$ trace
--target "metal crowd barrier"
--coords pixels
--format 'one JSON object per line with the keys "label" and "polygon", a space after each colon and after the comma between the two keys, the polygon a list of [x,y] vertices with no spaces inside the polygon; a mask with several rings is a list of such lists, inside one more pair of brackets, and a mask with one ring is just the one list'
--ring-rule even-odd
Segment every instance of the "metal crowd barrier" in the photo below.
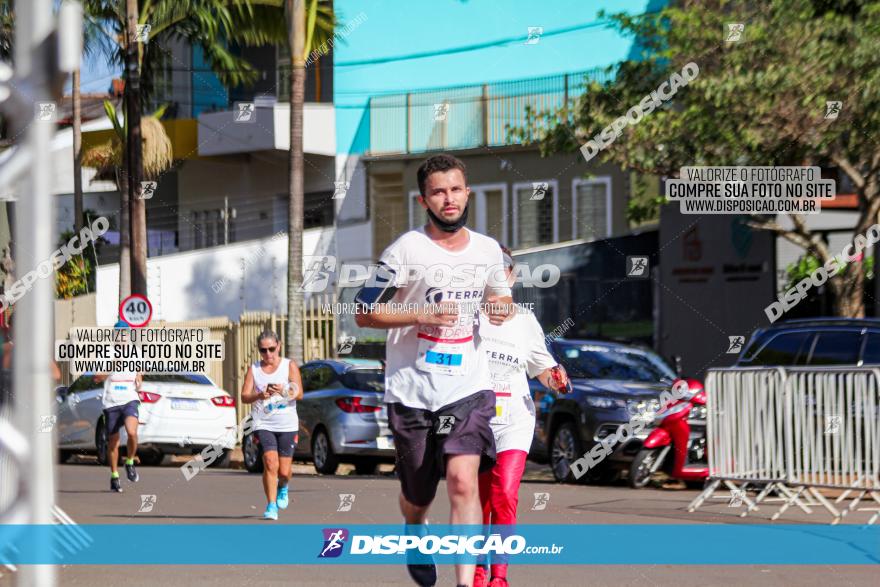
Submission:
{"label": "metal crowd barrier", "polygon": [[[880,517],[880,509],[862,507],[865,502],[880,502],[880,368],[774,368],[730,368],[709,370],[706,381],[708,403],[707,428],[710,477],[703,492],[690,503],[689,511],[693,512],[709,499],[727,499],[734,497],[745,505],[742,517],[757,510],[761,502],[782,501],[782,506],[771,518],[777,519],[794,505],[807,514],[813,513],[813,507],[821,507],[832,515],[832,523],[838,523],[848,512],[874,511],[867,523],[872,524]],[[723,487],[731,493],[723,497],[715,494]]]}

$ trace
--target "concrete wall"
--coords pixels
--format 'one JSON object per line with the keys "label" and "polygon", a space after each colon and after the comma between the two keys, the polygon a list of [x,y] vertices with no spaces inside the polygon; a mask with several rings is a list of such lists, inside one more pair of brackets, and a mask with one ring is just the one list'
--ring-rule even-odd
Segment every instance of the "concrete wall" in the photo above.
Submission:
{"label": "concrete wall", "polygon": [[[256,152],[251,154],[206,158],[187,161],[178,172],[178,203],[176,219],[181,250],[193,249],[197,227],[192,222],[193,211],[215,210],[224,209],[224,197],[228,198],[228,206],[236,211],[236,218],[230,221],[234,226],[234,241],[241,241],[264,237],[287,228],[288,166],[286,152]],[[304,192],[332,192],[335,176],[333,157],[306,155]]]}
{"label": "concrete wall", "polygon": [[[287,261],[288,240],[285,233],[279,238],[267,238],[223,246],[156,257],[148,259],[148,297],[153,307],[153,319],[173,322],[223,316],[235,320],[246,311],[266,311],[281,313],[286,311]],[[119,302],[118,291],[118,264],[100,266],[97,273],[96,320],[100,326],[111,326],[117,319]],[[332,254],[333,240],[332,229],[316,229],[303,232],[303,256]],[[303,260],[304,271],[310,266],[307,258]]]}
{"label": "concrete wall", "polygon": [[70,329],[75,326],[80,327],[96,326],[96,301],[97,297],[95,293],[91,293],[66,300],[54,300],[54,311],[55,339],[62,339],[66,338]]}

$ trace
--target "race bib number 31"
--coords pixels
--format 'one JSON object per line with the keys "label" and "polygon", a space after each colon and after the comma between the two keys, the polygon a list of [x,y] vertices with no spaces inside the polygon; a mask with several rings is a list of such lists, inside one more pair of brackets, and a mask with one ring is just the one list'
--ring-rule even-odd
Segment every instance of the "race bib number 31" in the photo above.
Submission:
{"label": "race bib number 31", "polygon": [[473,338],[469,337],[461,339],[449,339],[433,337],[419,332],[418,356],[415,367],[424,372],[458,376],[468,374],[470,355],[473,351]]}

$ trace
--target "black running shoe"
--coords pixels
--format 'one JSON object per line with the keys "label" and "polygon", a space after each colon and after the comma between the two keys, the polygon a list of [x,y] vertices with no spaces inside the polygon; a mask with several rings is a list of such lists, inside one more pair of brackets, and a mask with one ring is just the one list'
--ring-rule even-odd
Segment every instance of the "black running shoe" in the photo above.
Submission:
{"label": "black running shoe", "polygon": [[121,485],[120,479],[117,477],[113,478],[111,478],[111,484],[110,490],[113,492],[119,492],[119,493],[123,492]]}
{"label": "black running shoe", "polygon": [[136,482],[139,480],[139,476],[134,465],[135,464],[125,464],[126,473],[128,478],[130,482]]}
{"label": "black running shoe", "polygon": [[[407,568],[409,574],[415,583],[422,587],[431,587],[435,585],[437,581],[437,573],[436,566],[433,561],[433,557],[422,555],[421,556],[407,557],[408,561]],[[411,551],[408,551],[408,556]]]}

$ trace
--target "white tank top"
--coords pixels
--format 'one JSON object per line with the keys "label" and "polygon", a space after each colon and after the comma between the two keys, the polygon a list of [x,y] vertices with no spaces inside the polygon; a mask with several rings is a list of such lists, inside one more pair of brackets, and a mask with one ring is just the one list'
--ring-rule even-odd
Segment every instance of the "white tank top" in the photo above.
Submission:
{"label": "white tank top", "polygon": [[104,383],[104,390],[102,400],[102,405],[104,409],[127,404],[132,401],[140,401],[135,384],[137,375],[137,372],[113,372],[107,378]]}
{"label": "white tank top", "polygon": [[[254,401],[252,409],[254,430],[262,430],[274,432],[289,432],[298,430],[298,418],[296,410],[296,401],[292,399],[288,400],[283,395],[275,394],[270,399]],[[278,367],[273,373],[269,374],[263,371],[258,360],[252,364],[251,369],[256,391],[262,393],[270,383],[280,384],[285,390],[287,394],[294,395],[288,386],[290,358],[282,358]]]}

